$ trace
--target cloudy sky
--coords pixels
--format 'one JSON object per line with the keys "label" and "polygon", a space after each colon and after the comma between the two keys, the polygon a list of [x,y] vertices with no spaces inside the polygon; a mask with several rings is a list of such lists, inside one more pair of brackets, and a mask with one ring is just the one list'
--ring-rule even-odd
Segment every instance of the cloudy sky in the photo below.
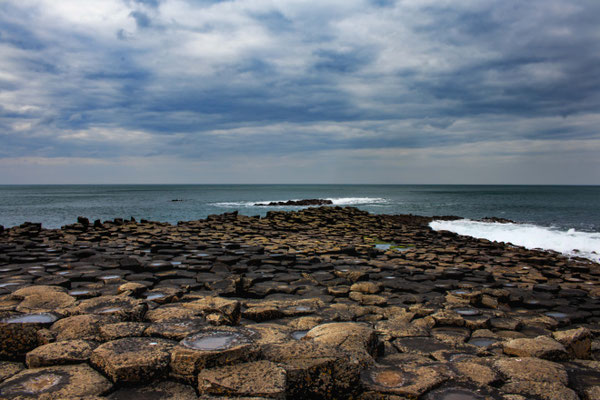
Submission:
{"label": "cloudy sky", "polygon": [[318,1],[274,0],[203,1],[199,0],[4,0],[0,2],[0,183],[523,183],[600,184],[600,1],[554,0],[322,0]]}

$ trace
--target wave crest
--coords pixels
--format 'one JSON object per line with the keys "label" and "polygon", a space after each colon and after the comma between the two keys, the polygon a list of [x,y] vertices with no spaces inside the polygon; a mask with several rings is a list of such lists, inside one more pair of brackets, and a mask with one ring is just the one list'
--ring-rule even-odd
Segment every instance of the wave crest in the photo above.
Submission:
{"label": "wave crest", "polygon": [[429,224],[433,230],[445,230],[472,237],[487,239],[493,241],[510,243],[530,249],[536,249],[553,250],[569,256],[579,256],[600,263],[600,232],[583,232],[572,229],[565,231],[529,224],[495,223],[483,222],[463,219],[452,221],[433,221]]}

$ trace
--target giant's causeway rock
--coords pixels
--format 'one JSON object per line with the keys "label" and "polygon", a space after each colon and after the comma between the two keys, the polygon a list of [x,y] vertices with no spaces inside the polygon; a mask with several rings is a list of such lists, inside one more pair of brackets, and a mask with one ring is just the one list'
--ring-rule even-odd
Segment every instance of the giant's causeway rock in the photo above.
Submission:
{"label": "giant's causeway rock", "polygon": [[[349,207],[310,207],[297,212],[270,211],[265,218],[243,216],[235,212],[176,224],[118,219],[91,223],[83,216],[74,224],[51,230],[30,223],[0,231],[0,399],[194,399],[367,399],[582,400],[600,399],[600,266],[590,261],[432,230],[427,225],[433,218],[408,215],[374,215]],[[278,205],[321,205],[316,198],[308,203]]]}

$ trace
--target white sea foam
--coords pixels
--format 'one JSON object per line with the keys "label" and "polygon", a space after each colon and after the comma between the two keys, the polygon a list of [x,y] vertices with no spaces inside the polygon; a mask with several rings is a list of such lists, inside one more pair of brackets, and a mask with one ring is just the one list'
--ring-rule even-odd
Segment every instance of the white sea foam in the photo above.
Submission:
{"label": "white sea foam", "polygon": [[331,200],[334,205],[349,205],[370,204],[379,204],[388,202],[383,198],[361,197],[349,197],[345,198],[327,198],[327,200]]}
{"label": "white sea foam", "polygon": [[600,263],[600,232],[583,232],[572,229],[565,231],[528,224],[509,224],[482,222],[463,219],[452,221],[431,221],[430,226],[435,230],[445,230],[454,232],[458,234],[487,239],[492,241],[505,242],[531,249],[537,248],[547,250],[553,250],[569,256],[577,256],[586,258]]}
{"label": "white sea foam", "polygon": [[[350,205],[373,204],[380,204],[388,202],[385,198],[363,197],[346,197],[344,198],[326,198],[326,200],[331,200],[334,205],[346,206]],[[224,202],[212,203],[216,206],[229,208],[234,207],[254,207],[258,204],[259,205],[267,205],[272,202],[284,202],[289,200],[262,200],[264,201],[240,202]],[[290,207],[294,207],[298,208],[307,206],[287,206]],[[297,201],[301,199],[291,199]]]}

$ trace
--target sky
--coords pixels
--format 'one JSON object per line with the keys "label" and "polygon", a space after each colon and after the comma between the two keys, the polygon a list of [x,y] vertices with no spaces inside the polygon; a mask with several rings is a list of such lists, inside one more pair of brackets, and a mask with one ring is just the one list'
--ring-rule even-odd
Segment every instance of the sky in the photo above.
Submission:
{"label": "sky", "polygon": [[0,184],[37,183],[295,183],[600,184],[600,2],[596,0],[319,0],[236,0],[228,1],[176,0],[4,0],[0,2]]}

